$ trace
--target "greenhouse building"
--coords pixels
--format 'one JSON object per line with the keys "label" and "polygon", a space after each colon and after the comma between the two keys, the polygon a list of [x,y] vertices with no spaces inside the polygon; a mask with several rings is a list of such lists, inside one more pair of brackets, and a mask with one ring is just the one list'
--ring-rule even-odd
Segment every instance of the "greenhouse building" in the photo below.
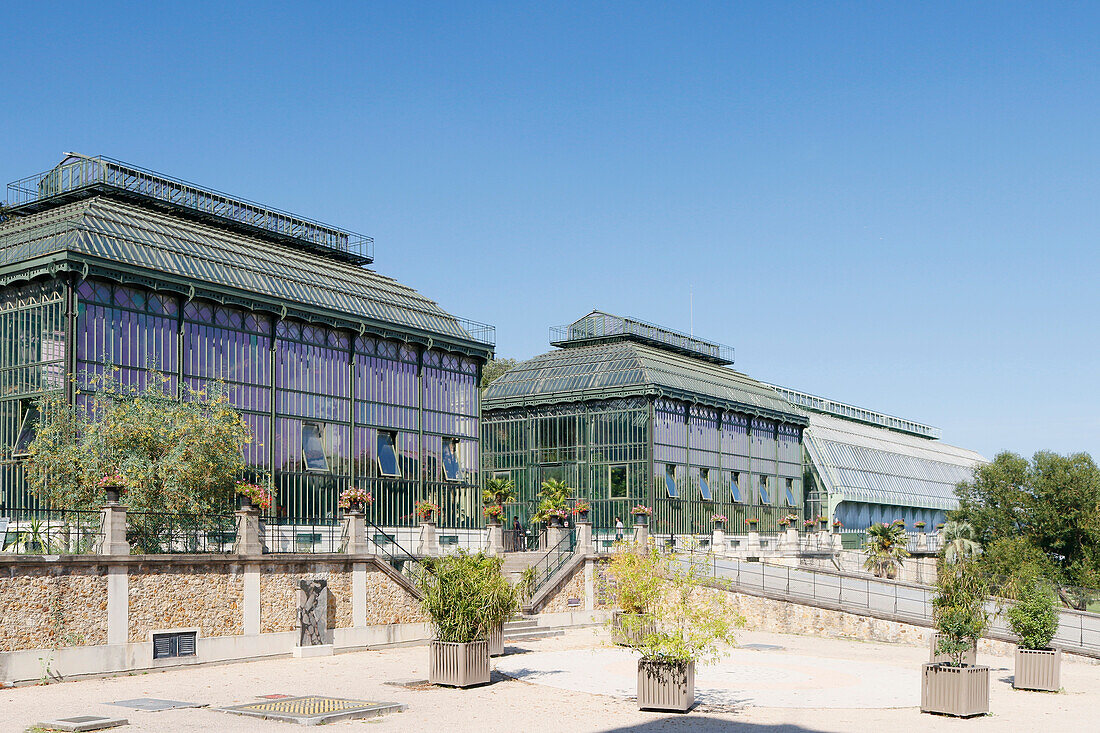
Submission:
{"label": "greenhouse building", "polygon": [[803,514],[802,432],[808,423],[807,414],[766,386],[730,368],[734,357],[730,348],[632,319],[595,311],[571,324],[551,329],[551,344],[558,348],[520,364],[491,384],[483,395],[482,437],[485,475],[514,480],[519,498],[516,511],[524,522],[535,510],[541,483],[550,478],[562,480],[591,502],[593,521],[597,528],[613,527],[616,516],[628,525],[631,506],[641,503],[654,508],[653,530],[659,534],[710,533],[713,514],[727,515],[731,532],[742,532],[753,518],[761,531],[775,530],[782,516]]}
{"label": "greenhouse building", "polygon": [[139,384],[158,372],[179,395],[214,381],[223,383],[255,435],[246,457],[257,476],[270,476],[277,494],[274,516],[333,518],[339,491],[353,484],[374,490],[374,520],[391,525],[412,523],[412,502],[423,497],[441,504],[444,524],[480,527],[479,376],[493,349],[493,328],[456,318],[416,291],[366,267],[374,260],[372,239],[102,157],[68,156],[52,170],[8,185],[8,205],[0,231],[0,501],[9,510],[35,507],[21,477],[21,464],[38,422],[36,398],[50,391],[75,399],[93,376],[112,370],[124,384]]}

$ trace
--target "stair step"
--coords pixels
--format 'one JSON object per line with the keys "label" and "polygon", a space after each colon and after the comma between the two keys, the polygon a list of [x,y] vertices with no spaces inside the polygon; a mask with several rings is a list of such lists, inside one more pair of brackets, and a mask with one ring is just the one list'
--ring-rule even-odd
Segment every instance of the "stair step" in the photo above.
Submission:
{"label": "stair step", "polygon": [[523,620],[521,621],[509,621],[504,624],[504,632],[507,633],[511,631],[516,631],[520,630],[538,628],[538,623],[534,620]]}
{"label": "stair step", "polygon": [[503,636],[504,641],[514,641],[535,640],[563,636],[565,632],[559,629],[547,629],[538,631],[521,631],[511,634],[506,631]]}

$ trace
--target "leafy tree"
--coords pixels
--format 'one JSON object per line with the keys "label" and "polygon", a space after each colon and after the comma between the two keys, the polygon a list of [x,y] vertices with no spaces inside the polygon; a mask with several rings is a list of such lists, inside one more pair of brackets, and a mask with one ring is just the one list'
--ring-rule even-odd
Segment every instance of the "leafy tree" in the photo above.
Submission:
{"label": "leafy tree", "polygon": [[867,531],[868,536],[865,545],[867,556],[864,565],[866,569],[870,570],[878,577],[895,578],[903,558],[908,557],[910,553],[907,549],[908,538],[903,524],[897,523],[882,523],[870,526]]}
{"label": "leafy tree", "polygon": [[[1052,580],[1061,585],[1087,588],[1100,586],[1100,470],[1088,454],[1080,453],[1063,456],[1048,452],[1037,452],[1030,461],[1012,453],[998,454],[993,462],[976,468],[973,481],[961,483],[956,490],[961,506],[951,518],[974,526],[977,541],[986,549],[998,545],[1000,551],[989,562],[998,562],[996,573],[1012,574],[1016,570],[1003,564],[1013,557],[1036,557],[1035,553],[1016,545],[1009,554],[1009,546],[998,544],[1012,538],[1020,538],[1045,558],[1045,565],[1052,570]],[[1062,593],[1073,606],[1082,607],[1088,595]]]}
{"label": "leafy tree", "polygon": [[169,391],[166,378],[154,373],[145,387],[121,384],[114,373],[92,379],[93,391],[73,407],[57,394],[40,399],[41,424],[28,450],[25,473],[30,488],[54,508],[85,509],[98,506],[103,500],[100,478],[117,472],[124,479],[127,505],[134,511],[180,512],[206,514],[223,511],[228,507],[236,482],[246,469],[242,450],[251,440],[250,430],[223,391],[215,385],[206,390],[192,390],[181,400]]}
{"label": "leafy tree", "polygon": [[980,544],[976,540],[976,533],[972,525],[966,522],[948,520],[942,530],[944,545],[941,553],[945,562],[952,563],[969,559],[980,554],[982,549]]}
{"label": "leafy tree", "polygon": [[517,366],[519,362],[514,359],[503,358],[505,359],[490,359],[485,365],[482,370],[481,389],[487,388],[490,384],[498,379],[511,369]]}
{"label": "leafy tree", "polygon": [[1027,649],[1047,649],[1058,628],[1059,620],[1054,593],[1049,583],[1034,573],[1025,571],[1025,574],[1015,579],[1015,602],[1007,612],[1008,622],[1014,634],[1018,637],[1020,647]]}
{"label": "leafy tree", "polygon": [[942,563],[939,569],[937,583],[937,592],[932,601],[934,623],[939,635],[936,652],[950,656],[953,666],[962,666],[963,655],[982,636],[989,624],[990,614],[986,604],[988,593],[987,579],[974,561],[963,560],[955,563]]}

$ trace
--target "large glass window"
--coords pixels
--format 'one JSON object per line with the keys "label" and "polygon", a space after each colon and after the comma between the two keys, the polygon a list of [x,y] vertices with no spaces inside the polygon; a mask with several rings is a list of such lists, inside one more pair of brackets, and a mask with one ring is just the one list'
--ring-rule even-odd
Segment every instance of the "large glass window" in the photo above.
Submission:
{"label": "large glass window", "polygon": [[626,497],[628,492],[627,477],[627,466],[610,466],[610,498],[617,498]]}
{"label": "large glass window", "polygon": [[322,424],[312,423],[304,423],[302,431],[302,442],[303,460],[307,471],[329,472],[329,462],[324,443],[324,430]]}
{"label": "large glass window", "polygon": [[730,490],[731,500],[736,503],[742,503],[742,498],[740,486],[740,472],[735,472],[731,473]]}
{"label": "large glass window", "polygon": [[40,419],[39,411],[36,404],[32,401],[25,401],[21,403],[22,414],[22,420],[12,456],[14,458],[26,458],[29,454],[29,447],[35,437]]}
{"label": "large glass window", "polygon": [[377,439],[377,453],[380,473],[385,476],[400,476],[401,472],[395,448],[396,436],[393,432],[379,431]]}
{"label": "large glass window", "polygon": [[760,503],[766,505],[771,503],[768,482],[768,476],[762,475],[759,478],[759,485],[758,492]]}
{"label": "large glass window", "polygon": [[676,464],[666,464],[665,480],[666,488],[669,498],[679,498],[679,494],[675,476]]}
{"label": "large glass window", "polygon": [[699,468],[699,486],[700,494],[703,500],[710,501],[712,500],[712,494],[709,482],[709,468]]}
{"label": "large glass window", "polygon": [[459,458],[459,447],[457,439],[443,439],[443,446],[442,461],[445,478],[449,481],[459,481],[461,472]]}

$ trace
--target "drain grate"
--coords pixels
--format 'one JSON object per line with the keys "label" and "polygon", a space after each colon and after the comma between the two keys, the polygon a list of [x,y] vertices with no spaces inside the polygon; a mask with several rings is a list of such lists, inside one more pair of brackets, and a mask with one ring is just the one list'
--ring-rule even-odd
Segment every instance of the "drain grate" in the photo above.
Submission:
{"label": "drain grate", "polygon": [[400,703],[354,700],[316,696],[304,696],[290,698],[270,700],[220,708],[221,711],[267,719],[287,721],[307,725],[318,725],[339,720],[373,717],[389,713],[403,711],[406,706]]}
{"label": "drain grate", "polygon": [[121,718],[112,718],[96,715],[81,715],[40,722],[37,727],[48,730],[67,731],[96,731],[128,724],[128,720]]}

